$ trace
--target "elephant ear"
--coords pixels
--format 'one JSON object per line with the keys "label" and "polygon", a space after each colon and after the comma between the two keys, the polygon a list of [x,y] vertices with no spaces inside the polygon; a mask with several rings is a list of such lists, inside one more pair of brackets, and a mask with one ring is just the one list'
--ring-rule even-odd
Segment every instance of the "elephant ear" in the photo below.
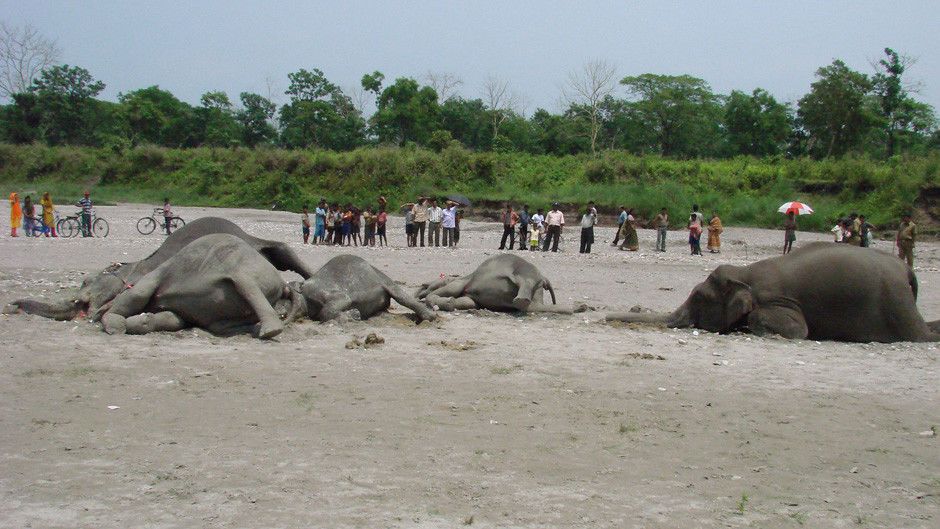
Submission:
{"label": "elephant ear", "polygon": [[748,314],[755,309],[756,305],[754,297],[750,286],[744,282],[734,279],[728,279],[723,288],[726,301],[726,320],[729,327],[733,326]]}

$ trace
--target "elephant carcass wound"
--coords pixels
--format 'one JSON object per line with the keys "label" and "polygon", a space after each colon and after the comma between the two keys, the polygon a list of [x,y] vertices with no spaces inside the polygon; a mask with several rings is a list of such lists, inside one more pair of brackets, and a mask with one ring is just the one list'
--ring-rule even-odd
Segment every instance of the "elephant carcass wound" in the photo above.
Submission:
{"label": "elephant carcass wound", "polygon": [[76,294],[66,299],[51,302],[28,299],[14,301],[4,309],[5,313],[24,312],[58,320],[69,320],[97,310],[112,300],[123,290],[136,282],[175,255],[190,243],[208,234],[229,234],[241,239],[271,263],[277,270],[294,271],[305,279],[311,276],[311,271],[287,245],[280,242],[261,239],[249,235],[231,221],[216,217],[204,217],[191,222],[168,236],[160,247],[149,256],[141,261],[112,265],[84,281]]}
{"label": "elephant carcass wound", "polygon": [[139,279],[133,287],[124,290],[99,312],[104,330],[110,334],[142,334],[155,331],[173,331],[192,326],[201,327],[215,334],[226,335],[249,331],[262,338],[270,338],[283,331],[284,325],[274,306],[280,300],[290,300],[291,306],[286,319],[291,321],[303,305],[298,292],[288,287],[277,269],[251,245],[239,237],[229,234],[212,234],[201,237],[187,245],[155,269]]}
{"label": "elephant carcass wound", "polygon": [[340,317],[345,311],[357,310],[361,318],[365,319],[388,309],[392,299],[416,313],[419,321],[436,319],[436,315],[387,276],[360,257],[346,254],[334,257],[308,279],[299,285],[308,316],[313,320],[328,321]]}
{"label": "elephant carcass wound", "polygon": [[[556,305],[555,293],[551,284],[532,263],[516,255],[505,253],[488,258],[470,274],[462,277],[442,279],[432,283],[422,285],[416,295],[430,306],[446,311],[476,309],[476,308],[500,311],[554,312],[570,314],[574,311],[570,308]],[[546,305],[543,301],[543,294],[546,289],[551,295],[552,305]]]}
{"label": "elephant carcass wound", "polygon": [[786,338],[862,342],[927,341],[940,339],[923,320],[916,307],[917,282],[913,272],[902,261],[884,252],[847,245],[820,242],[806,245],[783,256],[766,259],[744,267],[725,265],[717,267],[706,280],[695,287],[683,305],[670,314],[615,313],[606,315],[607,320],[645,323],[660,323],[674,328],[691,327],[722,333],[746,329],[756,334],[777,334]]}

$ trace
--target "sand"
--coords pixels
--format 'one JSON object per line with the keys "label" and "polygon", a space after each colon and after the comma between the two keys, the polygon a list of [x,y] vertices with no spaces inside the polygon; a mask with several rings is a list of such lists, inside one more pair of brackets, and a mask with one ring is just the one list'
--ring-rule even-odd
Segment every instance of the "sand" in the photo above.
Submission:
{"label": "sand", "polygon": [[[0,316],[0,527],[526,527],[940,527],[940,440],[921,433],[940,426],[940,382],[937,345],[824,343],[604,324],[602,312],[640,305],[659,310],[671,310],[719,263],[745,264],[778,253],[783,232],[727,227],[722,254],[690,257],[681,232],[672,232],[668,253],[652,253],[654,231],[640,230],[641,252],[619,252],[608,245],[614,229],[601,227],[593,255],[577,255],[577,230],[568,230],[561,254],[525,253],[554,283],[560,302],[587,303],[599,310],[573,316],[511,315],[483,312],[444,314],[437,323],[414,325],[399,305],[389,315],[343,325],[299,322],[274,341],[215,337],[202,330],[135,336],[108,336],[88,321],[58,322],[26,315]],[[28,295],[54,297],[111,262],[144,258],[164,240],[162,235],[139,236],[133,225],[150,207],[123,205],[98,209],[112,224],[108,239],[36,240],[0,238],[0,304]],[[501,227],[465,221],[460,249],[403,249],[402,218],[391,219],[392,249],[308,247],[299,244],[299,215],[249,210],[177,208],[186,220],[213,214],[233,219],[253,235],[287,241],[315,268],[343,251],[360,255],[411,290],[442,275],[467,273],[497,250]],[[940,244],[921,243],[917,250],[921,311],[927,319],[940,319]],[[386,341],[376,347],[347,349],[345,343],[374,331]],[[799,232],[797,245],[826,236]],[[880,241],[872,251],[891,251],[891,243]]]}

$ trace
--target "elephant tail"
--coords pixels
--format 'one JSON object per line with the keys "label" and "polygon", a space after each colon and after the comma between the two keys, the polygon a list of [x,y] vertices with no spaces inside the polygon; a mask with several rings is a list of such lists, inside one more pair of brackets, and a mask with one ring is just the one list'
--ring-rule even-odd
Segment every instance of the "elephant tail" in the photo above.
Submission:
{"label": "elephant tail", "polygon": [[913,271],[909,266],[908,269],[908,281],[913,293],[914,299],[916,303],[918,295],[918,282],[916,276]]}
{"label": "elephant tail", "polygon": [[545,281],[544,279],[544,289],[548,290],[550,294],[552,301],[552,305],[557,304],[555,293],[552,286],[550,282],[546,279]]}

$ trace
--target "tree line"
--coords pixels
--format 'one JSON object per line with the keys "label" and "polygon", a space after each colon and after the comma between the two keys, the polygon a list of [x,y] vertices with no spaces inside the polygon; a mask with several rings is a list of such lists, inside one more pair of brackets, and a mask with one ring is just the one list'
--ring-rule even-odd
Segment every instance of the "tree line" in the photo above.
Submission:
{"label": "tree line", "polygon": [[[420,146],[439,151],[458,145],[471,150],[563,155],[615,150],[680,158],[724,158],[742,155],[827,158],[858,152],[881,158],[940,149],[935,109],[915,98],[904,74],[912,62],[888,47],[870,74],[854,71],[839,59],[818,69],[809,92],[794,103],[780,102],[765,89],[718,94],[702,79],[687,75],[644,74],[619,78],[609,64],[595,61],[570,74],[564,89],[565,110],[556,114],[540,108],[530,115],[521,110],[506,82],[489,79],[480,98],[465,97],[454,90],[461,83],[457,77],[431,74],[424,82],[405,76],[388,83],[379,70],[362,76],[360,89],[344,91],[317,68],[288,73],[287,102],[280,106],[264,95],[243,91],[235,102],[223,90],[203,93],[198,105],[188,104],[157,85],[119,94],[117,103],[97,99],[106,85],[82,67],[59,64],[46,66],[26,83],[7,90],[9,103],[0,107],[0,141],[17,144],[39,142],[51,145],[80,145],[121,148],[150,144],[174,148],[256,146],[346,151],[369,145]],[[376,110],[369,116],[363,110],[371,99]]]}

